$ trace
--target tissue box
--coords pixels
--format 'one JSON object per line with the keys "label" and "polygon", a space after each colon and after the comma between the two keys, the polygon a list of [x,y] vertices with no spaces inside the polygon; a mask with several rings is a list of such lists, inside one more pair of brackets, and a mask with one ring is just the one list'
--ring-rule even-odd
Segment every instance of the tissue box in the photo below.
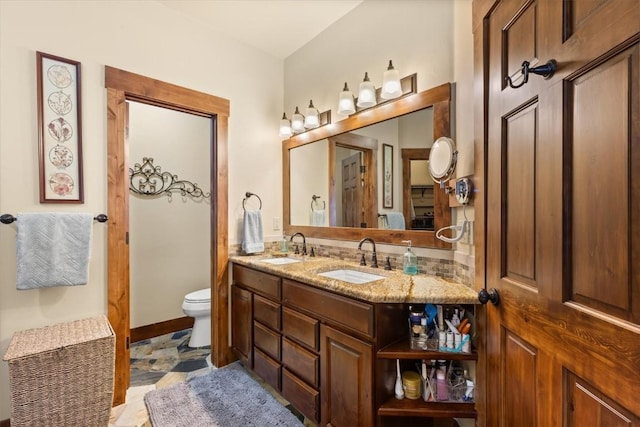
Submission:
{"label": "tissue box", "polygon": [[75,425],[89,426],[108,425],[112,401],[115,354],[115,335],[105,315],[46,327],[15,332],[3,359],[9,363],[9,378],[11,394],[11,424],[16,426],[29,425],[50,426]]}

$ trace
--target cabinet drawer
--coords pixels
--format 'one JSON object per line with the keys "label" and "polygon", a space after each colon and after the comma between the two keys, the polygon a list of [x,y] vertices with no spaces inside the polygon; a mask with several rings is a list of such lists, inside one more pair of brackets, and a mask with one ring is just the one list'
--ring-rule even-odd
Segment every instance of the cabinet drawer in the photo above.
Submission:
{"label": "cabinet drawer", "polygon": [[281,327],[281,313],[280,315],[281,308],[280,304],[268,300],[258,295],[255,295],[254,300],[254,318],[274,330],[279,331]]}
{"label": "cabinet drawer", "polygon": [[372,305],[354,300],[314,288],[310,286],[286,279],[284,279],[282,289],[283,301],[309,311],[331,321],[335,322],[344,327],[350,330],[364,334],[370,337],[374,336],[374,310]]}
{"label": "cabinet drawer", "polygon": [[258,348],[276,360],[280,360],[281,354],[281,339],[279,334],[274,332],[256,321],[254,321],[254,346]]}
{"label": "cabinet drawer", "polygon": [[299,342],[316,351],[319,349],[319,324],[318,320],[312,318],[285,307],[282,308],[282,330],[283,334]]}
{"label": "cabinet drawer", "polygon": [[286,369],[282,369],[282,396],[286,399],[297,409],[308,418],[317,423],[319,419],[319,392],[306,384]]}
{"label": "cabinet drawer", "polygon": [[269,356],[257,349],[254,349],[254,372],[267,383],[277,390],[281,390],[280,384],[281,370],[281,366],[278,362],[273,360]]}
{"label": "cabinet drawer", "polygon": [[233,266],[233,279],[234,283],[239,284],[263,295],[272,297],[280,301],[281,289],[280,285],[281,281],[279,277],[235,264]]}
{"label": "cabinet drawer", "polygon": [[307,382],[315,387],[319,387],[319,380],[318,376],[319,370],[319,356],[310,352],[299,345],[283,337],[282,344],[282,361],[283,365]]}

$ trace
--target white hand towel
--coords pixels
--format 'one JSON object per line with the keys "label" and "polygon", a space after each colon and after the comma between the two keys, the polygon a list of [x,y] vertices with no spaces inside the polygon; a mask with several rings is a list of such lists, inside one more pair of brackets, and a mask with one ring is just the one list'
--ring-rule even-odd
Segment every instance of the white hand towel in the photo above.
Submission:
{"label": "white hand towel", "polygon": [[17,215],[17,236],[16,240],[17,262],[17,289],[22,290],[56,286],[64,286],[83,285],[88,282],[89,262],[91,251],[92,230],[93,216],[87,213],[27,213]]}
{"label": "white hand towel", "polygon": [[243,221],[243,232],[242,249],[246,254],[264,252],[263,230],[261,212],[259,211],[249,211],[245,210]]}
{"label": "white hand towel", "polygon": [[315,210],[311,212],[311,225],[314,226],[325,226],[326,224],[326,217],[325,210]]}

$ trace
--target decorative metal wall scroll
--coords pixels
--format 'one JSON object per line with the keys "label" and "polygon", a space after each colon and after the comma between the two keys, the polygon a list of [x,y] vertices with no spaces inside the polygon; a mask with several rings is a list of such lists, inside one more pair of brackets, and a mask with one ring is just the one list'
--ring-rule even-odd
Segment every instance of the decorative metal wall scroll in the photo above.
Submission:
{"label": "decorative metal wall scroll", "polygon": [[188,196],[194,198],[209,198],[211,193],[204,193],[200,187],[195,183],[185,180],[178,180],[178,176],[167,171],[162,172],[161,167],[153,164],[154,158],[143,157],[142,164],[136,163],[133,168],[129,168],[130,184],[130,190],[135,193],[147,196],[166,195],[171,198],[173,192],[179,192],[183,196]]}

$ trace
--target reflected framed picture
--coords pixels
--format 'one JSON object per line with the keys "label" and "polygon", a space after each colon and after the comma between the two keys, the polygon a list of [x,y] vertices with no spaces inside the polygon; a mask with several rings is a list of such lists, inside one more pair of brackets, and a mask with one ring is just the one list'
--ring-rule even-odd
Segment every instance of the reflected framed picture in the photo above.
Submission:
{"label": "reflected framed picture", "polygon": [[37,102],[39,150],[40,203],[83,203],[82,137],[81,126],[81,71],[79,62],[36,51],[37,75]]}
{"label": "reflected framed picture", "polygon": [[383,208],[393,208],[393,146],[387,144],[383,144],[383,162],[382,160],[383,168]]}

